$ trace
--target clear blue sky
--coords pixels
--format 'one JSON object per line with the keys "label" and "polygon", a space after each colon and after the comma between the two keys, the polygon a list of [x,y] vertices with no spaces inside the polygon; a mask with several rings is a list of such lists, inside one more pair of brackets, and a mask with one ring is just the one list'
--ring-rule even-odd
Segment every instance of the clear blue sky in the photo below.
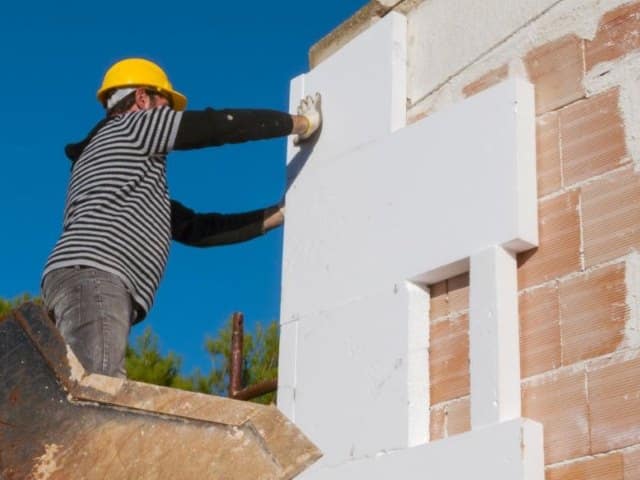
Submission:
{"label": "clear blue sky", "polygon": [[[26,292],[38,295],[42,267],[60,232],[62,213],[70,165],[63,152],[64,144],[81,140],[104,113],[94,97],[107,66],[124,57],[141,56],[154,60],[166,69],[175,88],[187,95],[190,108],[260,107],[287,110],[289,79],[308,70],[307,53],[310,47],[368,1],[364,0],[339,0],[328,2],[277,1],[108,3],[26,2],[5,4],[0,20],[1,93],[0,142],[3,151],[0,203],[2,211],[0,297],[11,298]],[[247,325],[279,318],[282,232],[278,230],[246,244],[197,250],[173,243],[168,266],[150,316],[131,332],[134,339],[148,325],[159,335],[163,351],[178,352],[184,359],[183,370],[187,373],[196,367],[208,371],[210,363],[203,346],[205,334],[214,334],[232,311],[245,311]],[[285,186],[285,140],[280,139],[170,154],[167,164],[171,196],[199,211],[233,212],[261,207],[279,201]]]}

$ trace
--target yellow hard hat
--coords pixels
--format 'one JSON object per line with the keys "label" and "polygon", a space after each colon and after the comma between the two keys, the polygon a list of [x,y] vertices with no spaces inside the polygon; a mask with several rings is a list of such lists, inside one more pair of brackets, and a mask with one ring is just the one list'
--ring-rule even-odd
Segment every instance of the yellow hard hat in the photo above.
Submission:
{"label": "yellow hard hat", "polygon": [[105,75],[101,86],[97,93],[97,97],[101,104],[105,105],[107,96],[109,92],[115,89],[127,87],[151,87],[170,97],[175,110],[184,110],[188,101],[185,96],[174,90],[165,72],[156,64],[148,60],[140,58],[129,58],[117,62],[109,68]]}

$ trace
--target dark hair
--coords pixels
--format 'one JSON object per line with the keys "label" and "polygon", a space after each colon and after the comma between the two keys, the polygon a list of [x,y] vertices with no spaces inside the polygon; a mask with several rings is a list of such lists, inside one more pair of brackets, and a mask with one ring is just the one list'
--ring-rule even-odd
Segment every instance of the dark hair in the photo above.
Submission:
{"label": "dark hair", "polygon": [[[128,112],[135,103],[135,96],[136,92],[134,91],[124,97],[111,108],[107,112],[106,116],[109,117],[115,115],[122,114]],[[170,105],[173,109],[173,102],[171,98],[162,93],[158,91],[153,89],[148,88],[144,91],[149,97],[153,98],[156,96],[162,96],[168,99]],[[105,105],[112,94],[116,91],[115,90],[106,97]]]}
{"label": "dark hair", "polygon": [[[120,114],[125,113],[130,110],[135,103],[135,91],[134,91],[124,97],[114,105],[114,106],[107,110],[106,116],[108,117]],[[115,90],[109,94],[105,100],[105,106],[108,102],[108,100],[113,93],[115,93]]]}

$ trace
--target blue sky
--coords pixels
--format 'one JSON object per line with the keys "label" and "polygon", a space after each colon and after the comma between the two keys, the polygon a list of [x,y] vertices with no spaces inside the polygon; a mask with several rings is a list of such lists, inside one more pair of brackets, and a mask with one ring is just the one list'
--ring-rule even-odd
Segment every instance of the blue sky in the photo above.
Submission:
{"label": "blue sky", "polygon": [[[0,143],[3,149],[0,206],[2,213],[0,297],[11,298],[26,292],[38,295],[42,267],[59,234],[70,165],[63,152],[64,144],[81,140],[104,113],[94,97],[106,68],[123,57],[140,56],[154,60],[166,70],[175,88],[189,97],[189,108],[224,107],[288,109],[289,79],[307,71],[307,49],[368,2],[364,0],[340,0],[308,3],[290,0],[271,2],[258,1],[193,3],[87,4],[28,2],[3,8],[0,24],[2,114],[0,118]],[[250,243],[198,250],[173,243],[169,263],[152,311],[146,320],[132,331],[133,339],[148,325],[159,335],[163,351],[173,351],[183,356],[185,373],[197,367],[207,371],[210,364],[203,346],[205,334],[213,334],[234,310],[245,312],[247,325],[279,318],[282,233],[280,229]],[[171,196],[199,211],[233,212],[261,207],[279,201],[285,186],[285,140],[280,139],[171,154],[167,163]]]}

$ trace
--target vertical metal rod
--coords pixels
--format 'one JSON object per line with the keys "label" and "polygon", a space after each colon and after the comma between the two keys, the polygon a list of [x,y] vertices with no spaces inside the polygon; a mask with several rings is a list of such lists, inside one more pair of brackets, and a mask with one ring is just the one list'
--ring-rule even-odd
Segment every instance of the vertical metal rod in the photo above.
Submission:
{"label": "vertical metal rod", "polygon": [[232,317],[231,357],[230,373],[229,394],[229,398],[235,398],[235,396],[242,388],[243,352],[243,324],[244,318],[242,312],[235,312]]}

